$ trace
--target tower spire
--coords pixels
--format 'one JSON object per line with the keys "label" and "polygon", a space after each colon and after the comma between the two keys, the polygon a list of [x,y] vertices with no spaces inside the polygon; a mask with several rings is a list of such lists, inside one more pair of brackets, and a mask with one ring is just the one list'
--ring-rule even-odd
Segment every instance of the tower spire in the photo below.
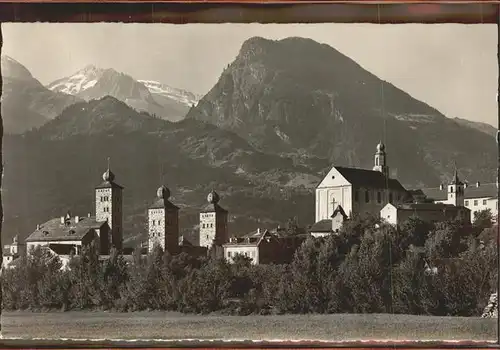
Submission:
{"label": "tower spire", "polygon": [[107,157],[107,170],[110,170],[110,157]]}

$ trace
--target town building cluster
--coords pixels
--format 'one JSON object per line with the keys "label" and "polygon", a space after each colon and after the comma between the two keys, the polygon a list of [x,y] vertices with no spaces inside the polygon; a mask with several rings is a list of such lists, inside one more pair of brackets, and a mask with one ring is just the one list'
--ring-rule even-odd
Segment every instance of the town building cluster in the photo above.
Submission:
{"label": "town building cluster", "polygon": [[[207,196],[207,205],[199,212],[199,231],[195,243],[179,235],[179,207],[170,201],[170,190],[163,185],[158,188],[155,199],[147,210],[148,229],[147,250],[151,251],[157,244],[173,255],[182,252],[198,255],[214,252],[232,262],[237,255],[247,256],[254,264],[283,263],[290,261],[295,251],[308,236],[318,237],[338,233],[344,222],[357,214],[368,213],[379,216],[389,224],[398,225],[414,215],[427,222],[443,221],[457,218],[469,223],[473,220],[475,212],[489,208],[496,219],[498,211],[497,184],[476,184],[472,186],[460,181],[457,169],[452,180],[447,186],[408,190],[396,179],[390,178],[385,145],[380,142],[377,146],[372,170],[334,166],[315,189],[315,223],[306,230],[279,227],[273,230],[257,228],[254,232],[238,237],[229,235],[227,210],[220,206],[220,195],[213,189]],[[22,244],[16,235],[12,244],[3,247],[3,266],[15,266],[16,259],[23,254],[23,250],[31,251],[34,247],[41,246],[52,254],[59,255],[65,267],[72,256],[80,254],[84,246],[95,241],[101,259],[108,258],[112,246],[123,253],[123,187],[115,182],[115,176],[109,167],[102,176],[102,182],[95,187],[95,215],[74,216],[70,213],[38,225]]]}

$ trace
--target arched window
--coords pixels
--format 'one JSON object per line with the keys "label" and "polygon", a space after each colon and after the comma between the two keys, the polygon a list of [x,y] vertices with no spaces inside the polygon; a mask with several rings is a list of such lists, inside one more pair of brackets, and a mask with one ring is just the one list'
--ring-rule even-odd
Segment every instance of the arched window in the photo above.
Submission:
{"label": "arched window", "polygon": [[451,185],[450,187],[450,192],[453,193],[454,191],[453,187]]}

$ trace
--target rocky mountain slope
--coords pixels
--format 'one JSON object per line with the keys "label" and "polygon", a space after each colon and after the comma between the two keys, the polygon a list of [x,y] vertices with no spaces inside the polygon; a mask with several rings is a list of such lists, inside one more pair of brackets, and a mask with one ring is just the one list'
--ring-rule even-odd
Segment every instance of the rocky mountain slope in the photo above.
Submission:
{"label": "rocky mountain slope", "polygon": [[486,123],[469,121],[469,120],[458,118],[454,118],[453,120],[458,123],[464,126],[476,129],[493,137],[496,137],[497,129],[491,125]]}
{"label": "rocky mountain slope", "polygon": [[373,163],[373,145],[381,139],[385,139],[390,164],[404,184],[434,186],[450,177],[455,160],[459,164],[461,173],[471,180],[493,181],[496,164],[496,147],[494,139],[484,139],[484,133],[473,128],[459,124],[443,115],[438,111],[372,74],[333,48],[309,39],[291,38],[275,41],[254,37],[245,42],[235,60],[224,70],[215,86],[189,112],[187,118],[205,121],[235,132],[259,149],[278,154],[287,154],[298,159],[313,156],[341,165],[371,167]]}
{"label": "rocky mountain slope", "polygon": [[12,58],[7,56],[1,56],[1,62],[3,82],[2,107],[2,114],[5,132],[11,134],[18,134],[42,125],[59,114],[68,106],[79,101],[79,98],[52,91],[46,88],[21,64]]}
{"label": "rocky mountain slope", "polygon": [[47,86],[50,90],[64,93],[74,95],[86,100],[97,99],[107,96],[112,96],[125,103],[131,107],[139,111],[144,111],[170,121],[176,121],[182,119],[190,108],[197,100],[197,96],[186,91],[169,87],[170,86],[153,81],[138,81],[126,74],[117,71],[113,69],[106,69],[98,68],[93,65],[89,65],[71,76],[56,80]]}
{"label": "rocky mountain slope", "polygon": [[25,238],[37,224],[58,216],[70,209],[77,216],[93,211],[93,190],[106,166],[106,158],[111,157],[111,165],[119,183],[125,187],[124,202],[126,235],[130,240],[145,236],[145,218],[147,207],[154,200],[157,187],[163,183],[171,188],[173,196],[172,201],[181,207],[181,226],[188,237],[195,233],[199,210],[205,203],[207,194],[213,187],[222,196],[221,205],[230,210],[233,233],[245,233],[259,225],[273,226],[287,221],[295,212],[303,222],[311,222],[313,215],[313,196],[303,187],[289,186],[290,182],[307,180],[314,184],[320,180],[314,169],[293,164],[292,159],[266,154],[258,151],[236,134],[196,120],[186,120],[173,123],[135,111],[111,96],[98,100],[73,104],[58,117],[36,130],[23,135],[6,137],[4,145],[5,171],[3,194],[5,211],[4,240],[17,234]]}

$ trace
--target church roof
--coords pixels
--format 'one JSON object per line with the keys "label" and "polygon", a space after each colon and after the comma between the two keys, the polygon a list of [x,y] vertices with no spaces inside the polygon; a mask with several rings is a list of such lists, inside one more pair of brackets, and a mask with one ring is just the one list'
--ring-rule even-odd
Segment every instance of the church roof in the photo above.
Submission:
{"label": "church roof", "polygon": [[383,189],[387,188],[398,191],[406,192],[406,189],[402,185],[397,179],[386,178],[383,173],[377,171],[358,168],[342,167],[335,167],[348,182],[357,187],[377,189]]}
{"label": "church roof", "polygon": [[309,228],[309,232],[332,232],[332,220],[330,219],[325,219],[320,221],[319,221],[312,225],[310,229]]}
{"label": "church roof", "polygon": [[345,220],[348,217],[343,208],[341,205],[338,205],[331,216],[332,219],[336,217],[338,214],[342,215]]}
{"label": "church roof", "polygon": [[221,207],[219,204],[215,203],[210,203],[204,207],[201,212],[204,213],[216,212],[227,213],[228,211]]}
{"label": "church roof", "polygon": [[167,199],[163,198],[159,198],[148,208],[151,209],[160,209],[162,208],[175,210],[179,210],[179,207],[178,207],[172,203]]}
{"label": "church roof", "polygon": [[78,223],[75,222],[75,216],[65,220],[65,224],[61,223],[61,218],[54,218],[40,225],[26,240],[27,242],[34,241],[73,241],[82,239],[93,229],[100,229],[102,226],[108,224],[104,221],[96,221],[95,217],[80,217]]}
{"label": "church roof", "polygon": [[[498,191],[496,183],[487,183],[478,185],[480,186],[472,185],[467,186],[464,190],[464,195],[465,199],[484,198],[497,198]],[[434,188],[423,188],[422,191],[427,197],[437,201],[443,200],[447,200],[447,188],[445,185],[442,190],[438,187]]]}

